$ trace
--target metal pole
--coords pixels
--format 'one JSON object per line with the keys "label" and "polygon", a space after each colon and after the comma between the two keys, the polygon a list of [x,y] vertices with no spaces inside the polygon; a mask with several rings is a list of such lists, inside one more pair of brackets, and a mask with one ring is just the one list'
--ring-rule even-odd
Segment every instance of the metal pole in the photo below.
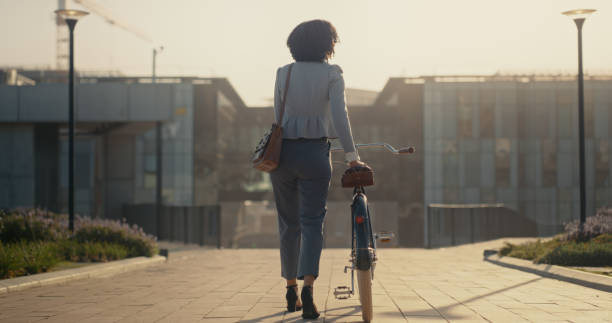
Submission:
{"label": "metal pole", "polygon": [[[156,125],[156,134],[155,138],[156,142],[156,193],[155,204],[157,223],[158,232],[157,233],[158,237],[160,236],[162,223],[161,224],[162,212],[162,122],[157,120]],[[154,48],[153,51],[152,74],[152,83],[155,84],[156,82],[156,61],[157,49]]]}
{"label": "metal pole", "polygon": [[69,170],[68,189],[69,229],[72,232],[74,232],[74,30],[77,20],[73,19],[65,19],[70,31],[69,52],[69,128],[69,154],[68,158],[69,162],[68,166]]}
{"label": "metal pole", "polygon": [[217,238],[217,248],[220,249],[221,249],[222,245],[222,216],[221,211],[219,206],[215,209],[217,209],[217,219],[216,224]]}
{"label": "metal pole", "polygon": [[426,236],[425,240],[427,244],[427,248],[431,248],[431,223],[430,219],[431,215],[431,207],[429,204],[427,207],[427,211],[425,215],[424,223],[425,229],[424,231]]}
{"label": "metal pole", "polygon": [[580,190],[580,224],[581,230],[586,219],[586,195],[585,172],[585,149],[584,126],[584,86],[582,60],[582,27],[585,20],[584,18],[580,18],[574,20],[578,29],[578,92],[579,114],[579,144]]}
{"label": "metal pole", "polygon": [[152,69],[152,83],[155,83],[156,81],[156,61],[157,49],[154,48],[153,51]]}

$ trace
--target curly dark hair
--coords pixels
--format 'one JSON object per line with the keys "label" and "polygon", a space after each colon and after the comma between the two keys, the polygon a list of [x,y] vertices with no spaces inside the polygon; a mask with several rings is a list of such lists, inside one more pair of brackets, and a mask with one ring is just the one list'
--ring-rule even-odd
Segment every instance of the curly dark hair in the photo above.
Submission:
{"label": "curly dark hair", "polygon": [[338,40],[338,36],[335,28],[330,22],[323,20],[312,20],[301,23],[293,29],[287,40],[287,46],[289,47],[292,57],[297,61],[307,61],[322,62],[327,60],[333,56],[334,52],[334,47]]}

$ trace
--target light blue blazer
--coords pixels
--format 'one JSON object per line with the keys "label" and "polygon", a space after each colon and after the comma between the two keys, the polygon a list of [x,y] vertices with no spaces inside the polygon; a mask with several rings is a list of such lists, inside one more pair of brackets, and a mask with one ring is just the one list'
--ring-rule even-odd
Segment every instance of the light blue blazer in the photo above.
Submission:
{"label": "light blue blazer", "polygon": [[[283,126],[283,138],[319,138],[323,137],[338,138],[346,154],[346,160],[350,161],[359,159],[354,144],[351,128],[345,101],[345,86],[341,68],[337,65],[331,65],[327,63],[311,62],[294,62],[292,70],[283,119],[280,123]],[[290,64],[277,69],[274,96],[275,117],[278,123],[285,84]]]}

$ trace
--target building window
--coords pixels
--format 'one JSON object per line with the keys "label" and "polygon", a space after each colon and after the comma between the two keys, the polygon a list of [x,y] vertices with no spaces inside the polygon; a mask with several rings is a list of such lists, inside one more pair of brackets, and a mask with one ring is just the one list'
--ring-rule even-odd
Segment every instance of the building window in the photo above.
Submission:
{"label": "building window", "polygon": [[553,187],[557,186],[557,153],[556,140],[546,139],[541,141],[541,148],[542,182],[542,186],[547,187]]}
{"label": "building window", "polygon": [[143,159],[143,171],[144,169],[143,185],[145,189],[155,189],[156,185],[156,155],[152,154],[144,154]]}
{"label": "building window", "polygon": [[557,131],[558,137],[563,139],[572,137],[572,130],[574,126],[572,122],[572,107],[574,103],[574,97],[564,91],[562,92],[558,92],[557,97]]}
{"label": "building window", "polygon": [[480,116],[480,138],[492,138],[494,135],[494,122],[495,94],[495,89],[487,89],[485,90],[481,90],[480,97],[480,104],[479,108]]}
{"label": "building window", "polygon": [[604,188],[609,187],[610,166],[609,165],[609,144],[607,140],[598,140],[598,143],[596,147],[595,166],[595,183],[596,187]]}
{"label": "building window", "polygon": [[527,159],[526,154],[522,153],[519,153],[518,157],[519,169],[518,174],[519,172],[519,187],[524,187],[528,186],[528,182],[527,173],[528,175],[527,168]]}
{"label": "building window", "polygon": [[609,111],[608,116],[608,136],[611,137],[612,137],[612,103],[609,103],[607,109],[608,107],[607,111]]}
{"label": "building window", "polygon": [[450,188],[454,188],[459,186],[458,169],[458,162],[456,153],[443,153],[442,155],[443,161],[442,159],[443,165],[443,175],[444,187]]}
{"label": "building window", "polygon": [[473,100],[471,91],[463,90],[457,91],[457,102],[458,124],[458,136],[461,138],[472,138],[472,114]]}
{"label": "building window", "polygon": [[476,188],[480,186],[480,153],[476,152],[477,153],[465,153],[465,187],[471,187]]}
{"label": "building window", "polygon": [[510,139],[504,138],[496,138],[495,156],[496,162],[495,166],[496,168],[495,179],[497,187],[506,187],[510,186],[510,148],[511,144]]}

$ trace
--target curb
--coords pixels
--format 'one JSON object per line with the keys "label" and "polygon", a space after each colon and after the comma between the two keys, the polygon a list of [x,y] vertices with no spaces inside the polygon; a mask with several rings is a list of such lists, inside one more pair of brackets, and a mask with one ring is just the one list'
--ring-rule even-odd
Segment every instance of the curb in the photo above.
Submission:
{"label": "curb", "polygon": [[490,250],[484,250],[484,260],[497,265],[536,274],[541,276],[555,279],[576,284],[583,286],[608,292],[612,292],[612,277],[590,273],[555,265],[543,264],[535,264],[530,261],[507,256],[502,257]]}
{"label": "curb", "polygon": [[107,263],[95,264],[80,268],[68,269],[55,272],[43,273],[8,279],[0,280],[0,294],[10,293],[35,287],[39,287],[65,283],[72,281],[93,278],[99,278],[108,277],[125,272],[139,269],[165,262],[167,258],[160,256],[152,257],[138,257],[115,261]]}

